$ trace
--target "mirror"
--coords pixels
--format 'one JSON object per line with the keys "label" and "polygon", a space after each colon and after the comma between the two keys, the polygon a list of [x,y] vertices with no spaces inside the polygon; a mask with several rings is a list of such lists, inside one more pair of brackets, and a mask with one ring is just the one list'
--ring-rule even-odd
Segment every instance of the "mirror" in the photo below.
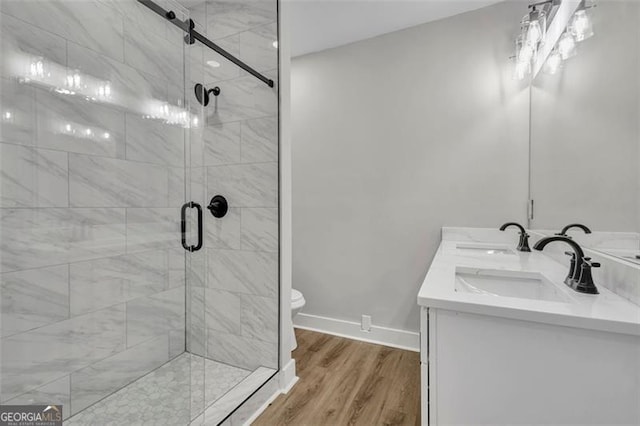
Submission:
{"label": "mirror", "polygon": [[592,37],[578,43],[576,55],[564,61],[556,74],[541,71],[531,83],[530,142],[531,157],[530,196],[533,201],[533,218],[530,222],[530,228],[546,234],[558,233],[565,225],[578,222],[588,226],[593,232],[588,235],[578,228],[567,232],[582,245],[640,264],[640,3],[636,0],[616,1],[599,1],[596,8],[588,9],[595,33]]}

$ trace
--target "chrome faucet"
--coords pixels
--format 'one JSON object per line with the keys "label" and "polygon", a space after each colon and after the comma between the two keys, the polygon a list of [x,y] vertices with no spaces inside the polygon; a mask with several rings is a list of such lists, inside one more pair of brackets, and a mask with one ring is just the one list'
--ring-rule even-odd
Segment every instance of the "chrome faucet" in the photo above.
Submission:
{"label": "chrome faucet", "polygon": [[542,251],[547,244],[558,241],[566,243],[572,247],[573,252],[564,252],[571,256],[571,263],[569,273],[565,280],[566,284],[577,292],[591,294],[599,294],[598,290],[593,281],[592,272],[592,268],[596,268],[602,266],[596,262],[591,262],[591,257],[586,257],[580,245],[567,236],[556,235],[543,238],[534,245],[534,250]]}
{"label": "chrome faucet", "polygon": [[523,226],[517,223],[513,222],[509,222],[504,224],[500,227],[500,231],[505,231],[509,227],[513,226],[518,228],[520,231],[520,236],[518,245],[516,250],[523,252],[531,252],[529,245],[528,238],[529,240],[529,236]]}
{"label": "chrome faucet", "polygon": [[567,232],[571,229],[574,228],[578,228],[582,230],[587,234],[591,234],[592,232],[588,227],[582,224],[578,223],[573,223],[575,224],[570,224],[564,227],[560,232],[554,235],[563,236],[567,236]]}

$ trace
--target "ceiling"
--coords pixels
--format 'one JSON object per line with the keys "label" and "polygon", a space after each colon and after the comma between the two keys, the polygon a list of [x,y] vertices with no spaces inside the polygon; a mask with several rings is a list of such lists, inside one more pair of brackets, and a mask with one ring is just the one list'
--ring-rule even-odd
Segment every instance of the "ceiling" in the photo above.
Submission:
{"label": "ceiling", "polygon": [[291,26],[292,56],[297,56],[347,44],[428,22],[451,16],[497,3],[502,0],[291,0]]}

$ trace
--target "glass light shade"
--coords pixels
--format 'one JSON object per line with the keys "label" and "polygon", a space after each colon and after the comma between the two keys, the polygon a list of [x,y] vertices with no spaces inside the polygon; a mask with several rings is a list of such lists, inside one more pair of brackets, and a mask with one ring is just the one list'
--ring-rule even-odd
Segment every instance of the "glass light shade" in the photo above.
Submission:
{"label": "glass light shade", "polygon": [[568,32],[563,33],[563,34],[558,42],[558,51],[564,61],[576,55],[576,43],[574,37]]}
{"label": "glass light shade", "polygon": [[536,47],[527,43],[524,36],[520,36],[516,41],[516,60],[519,62],[523,62],[530,63],[535,55],[536,51]]}
{"label": "glass light shade", "polygon": [[523,19],[522,26],[525,37],[525,42],[530,45],[535,47],[544,40],[546,32],[546,17],[545,13],[534,9],[527,15]]}
{"label": "glass light shade", "polygon": [[545,73],[553,75],[558,72],[562,64],[562,57],[558,50],[554,50],[548,57],[543,70]]}
{"label": "glass light shade", "polygon": [[594,34],[592,21],[590,17],[587,13],[585,9],[581,9],[576,12],[573,17],[570,25],[570,29],[571,33],[577,42],[583,41],[593,36]]}

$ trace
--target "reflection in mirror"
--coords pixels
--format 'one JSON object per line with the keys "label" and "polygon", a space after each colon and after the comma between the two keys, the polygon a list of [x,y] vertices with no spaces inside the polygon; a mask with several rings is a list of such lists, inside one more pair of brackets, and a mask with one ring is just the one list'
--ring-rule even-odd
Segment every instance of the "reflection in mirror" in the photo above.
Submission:
{"label": "reflection in mirror", "polygon": [[535,208],[530,228],[541,230],[546,234],[559,233],[566,225],[578,222],[590,228],[594,233],[586,234],[582,229],[574,228],[566,233],[584,246],[640,263],[640,135],[639,131],[640,107],[640,30],[640,3],[636,0],[600,1],[595,9],[588,10],[593,23],[589,30],[596,34],[577,44],[575,55],[563,61],[555,73],[540,72],[531,85],[531,172],[530,189]]}

